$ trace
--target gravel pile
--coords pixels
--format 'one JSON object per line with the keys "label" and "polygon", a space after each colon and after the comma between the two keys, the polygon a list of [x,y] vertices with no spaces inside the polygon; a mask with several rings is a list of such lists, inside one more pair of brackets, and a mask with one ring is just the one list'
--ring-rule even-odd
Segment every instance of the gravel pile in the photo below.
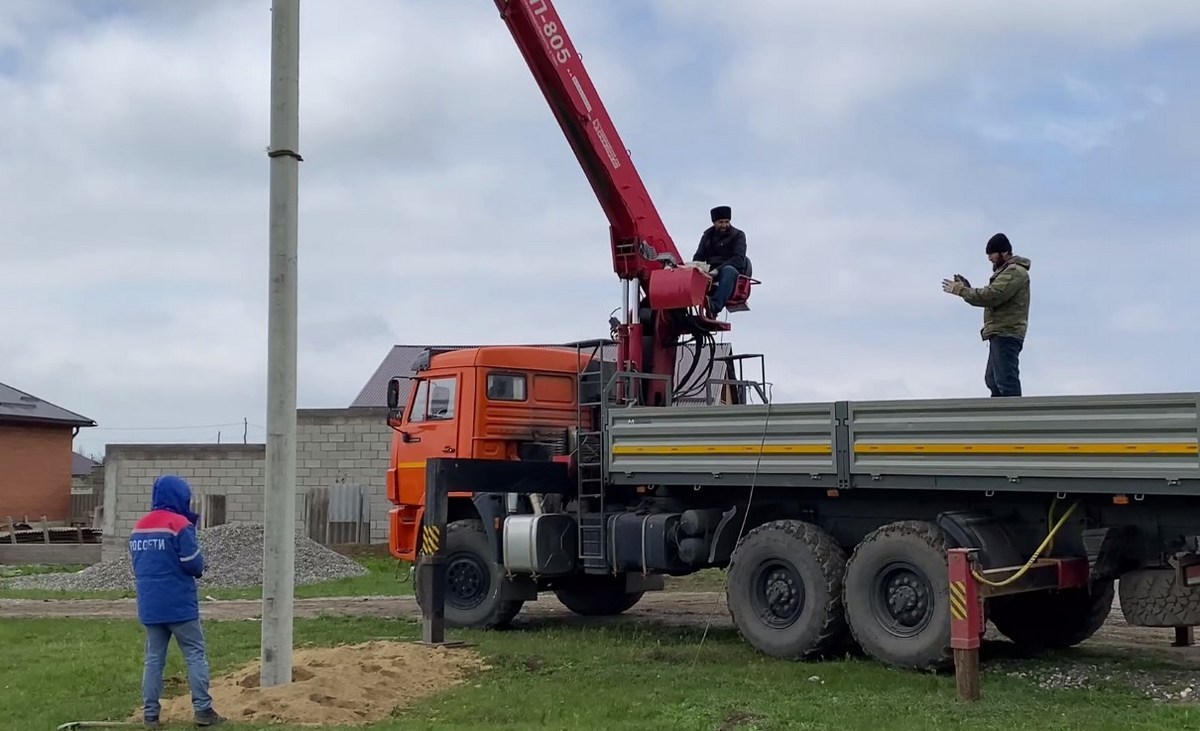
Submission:
{"label": "gravel pile", "polygon": [[1196,689],[1200,687],[1200,673],[1190,670],[1158,669],[1151,671],[1113,667],[1104,667],[1095,664],[1079,663],[1056,668],[1042,667],[1030,670],[1008,670],[1005,675],[1029,680],[1046,690],[1085,689],[1103,689],[1114,686],[1122,686],[1132,688],[1153,700],[1168,702],[1194,702],[1198,701]]}
{"label": "gravel pile", "polygon": [[[231,523],[199,531],[199,538],[206,562],[205,576],[199,581],[203,588],[235,588],[261,586],[263,578],[263,526],[258,524]],[[0,581],[0,585],[14,589],[61,590],[68,591],[127,591],[135,588],[130,559],[127,553],[115,560],[93,565],[79,572],[36,575]],[[316,583],[362,575],[368,572],[364,567],[351,559],[335,552],[304,536],[297,535],[295,546],[295,581],[296,585]]]}

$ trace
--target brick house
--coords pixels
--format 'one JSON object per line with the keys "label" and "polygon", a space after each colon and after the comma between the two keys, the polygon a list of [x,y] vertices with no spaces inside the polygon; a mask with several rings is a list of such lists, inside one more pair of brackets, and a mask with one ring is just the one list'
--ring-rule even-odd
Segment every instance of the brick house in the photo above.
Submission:
{"label": "brick house", "polygon": [[74,470],[73,441],[80,428],[97,425],[94,421],[16,389],[0,383],[0,521],[7,521],[10,516],[15,520],[38,521],[43,515],[51,522],[64,521],[70,517],[72,484]]}

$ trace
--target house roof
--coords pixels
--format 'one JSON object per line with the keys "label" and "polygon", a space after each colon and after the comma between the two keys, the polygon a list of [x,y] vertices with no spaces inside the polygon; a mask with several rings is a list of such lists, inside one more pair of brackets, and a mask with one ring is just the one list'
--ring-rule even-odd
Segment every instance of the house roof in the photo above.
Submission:
{"label": "house roof", "polygon": [[90,458],[76,452],[72,452],[72,476],[85,476],[90,474],[94,468],[99,464]]}
{"label": "house roof", "polygon": [[76,426],[96,426],[96,422],[89,418],[67,410],[27,393],[0,383],[0,422],[20,422],[54,424]]}
{"label": "house roof", "polygon": [[[446,350],[457,350],[488,346],[474,345],[394,345],[352,402],[349,408],[386,407],[387,384],[391,378],[412,375],[417,358],[425,349]],[[700,405],[719,402],[721,385],[709,383],[707,387],[709,397],[705,397],[703,390],[690,388],[696,395],[678,399],[675,403],[679,405]],[[676,377],[681,378],[691,369],[695,356],[691,348],[682,347],[677,350]],[[700,356],[701,361],[689,378],[687,385],[698,384],[696,380],[703,372],[710,357],[708,350],[703,349]],[[715,357],[723,357],[732,354],[732,346],[727,343],[717,343]],[[608,361],[616,361],[616,345],[605,345],[603,349],[603,358]],[[403,404],[409,396],[410,382],[402,380],[400,384],[400,400]],[[529,347],[573,347],[573,344],[530,344]],[[726,377],[714,372],[713,377]],[[582,352],[592,352],[585,348]]]}

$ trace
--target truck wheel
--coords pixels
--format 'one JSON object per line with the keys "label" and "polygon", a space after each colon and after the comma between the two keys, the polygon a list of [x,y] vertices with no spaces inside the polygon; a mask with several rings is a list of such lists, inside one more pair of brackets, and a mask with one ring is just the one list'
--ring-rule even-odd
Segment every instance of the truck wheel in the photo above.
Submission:
{"label": "truck wheel", "polygon": [[[450,522],[446,528],[443,554],[446,565],[445,624],[450,627],[498,628],[508,625],[523,607],[523,601],[500,601],[500,592],[504,576],[502,568],[494,559],[482,522],[476,518]],[[418,605],[421,606],[422,588],[422,572],[419,567],[415,574],[414,583]]]}
{"label": "truck wheel", "polygon": [[855,549],[847,563],[843,600],[852,636],[867,654],[885,664],[908,669],[943,669],[951,662],[949,597],[946,537],[935,524],[918,521],[899,521],[881,527],[866,536]]}
{"label": "truck wheel", "polygon": [[1098,582],[1092,589],[1071,589],[1059,591],[1043,591],[994,597],[988,600],[989,618],[999,632],[1021,647],[1031,649],[1060,649],[1074,646],[1088,639],[1100,629],[1111,611],[1115,593],[1112,581]]}
{"label": "truck wheel", "polygon": [[826,533],[814,525],[796,520],[780,520],[767,523],[752,530],[737,544],[728,569],[727,603],[731,616],[741,635],[749,644],[764,654],[785,659],[808,659],[827,653],[842,641],[846,629],[840,593],[846,557],[841,547]]}
{"label": "truck wheel", "polygon": [[570,585],[554,589],[554,593],[560,602],[574,613],[584,616],[612,616],[620,614],[636,605],[643,596],[645,592],[635,592],[629,593],[624,591],[625,584],[624,579],[605,575],[607,576],[585,576]]}
{"label": "truck wheel", "polygon": [[1133,626],[1156,627],[1181,627],[1200,626],[1200,588],[1183,586],[1178,583],[1175,570],[1171,568],[1152,568],[1133,570],[1120,576],[1118,591],[1121,609],[1126,622]]}

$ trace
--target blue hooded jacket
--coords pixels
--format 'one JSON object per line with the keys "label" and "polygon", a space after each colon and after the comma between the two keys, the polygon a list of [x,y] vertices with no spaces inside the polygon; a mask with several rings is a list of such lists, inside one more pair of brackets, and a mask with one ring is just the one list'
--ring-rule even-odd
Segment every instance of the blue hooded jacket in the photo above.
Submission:
{"label": "blue hooded jacket", "polygon": [[198,580],[203,574],[205,562],[199,545],[196,526],[199,516],[190,510],[191,488],[184,478],[173,475],[163,475],[154,482],[152,494],[152,510],[138,521],[129,538],[129,546],[136,582],[139,620],[144,624],[182,623],[199,618]]}

